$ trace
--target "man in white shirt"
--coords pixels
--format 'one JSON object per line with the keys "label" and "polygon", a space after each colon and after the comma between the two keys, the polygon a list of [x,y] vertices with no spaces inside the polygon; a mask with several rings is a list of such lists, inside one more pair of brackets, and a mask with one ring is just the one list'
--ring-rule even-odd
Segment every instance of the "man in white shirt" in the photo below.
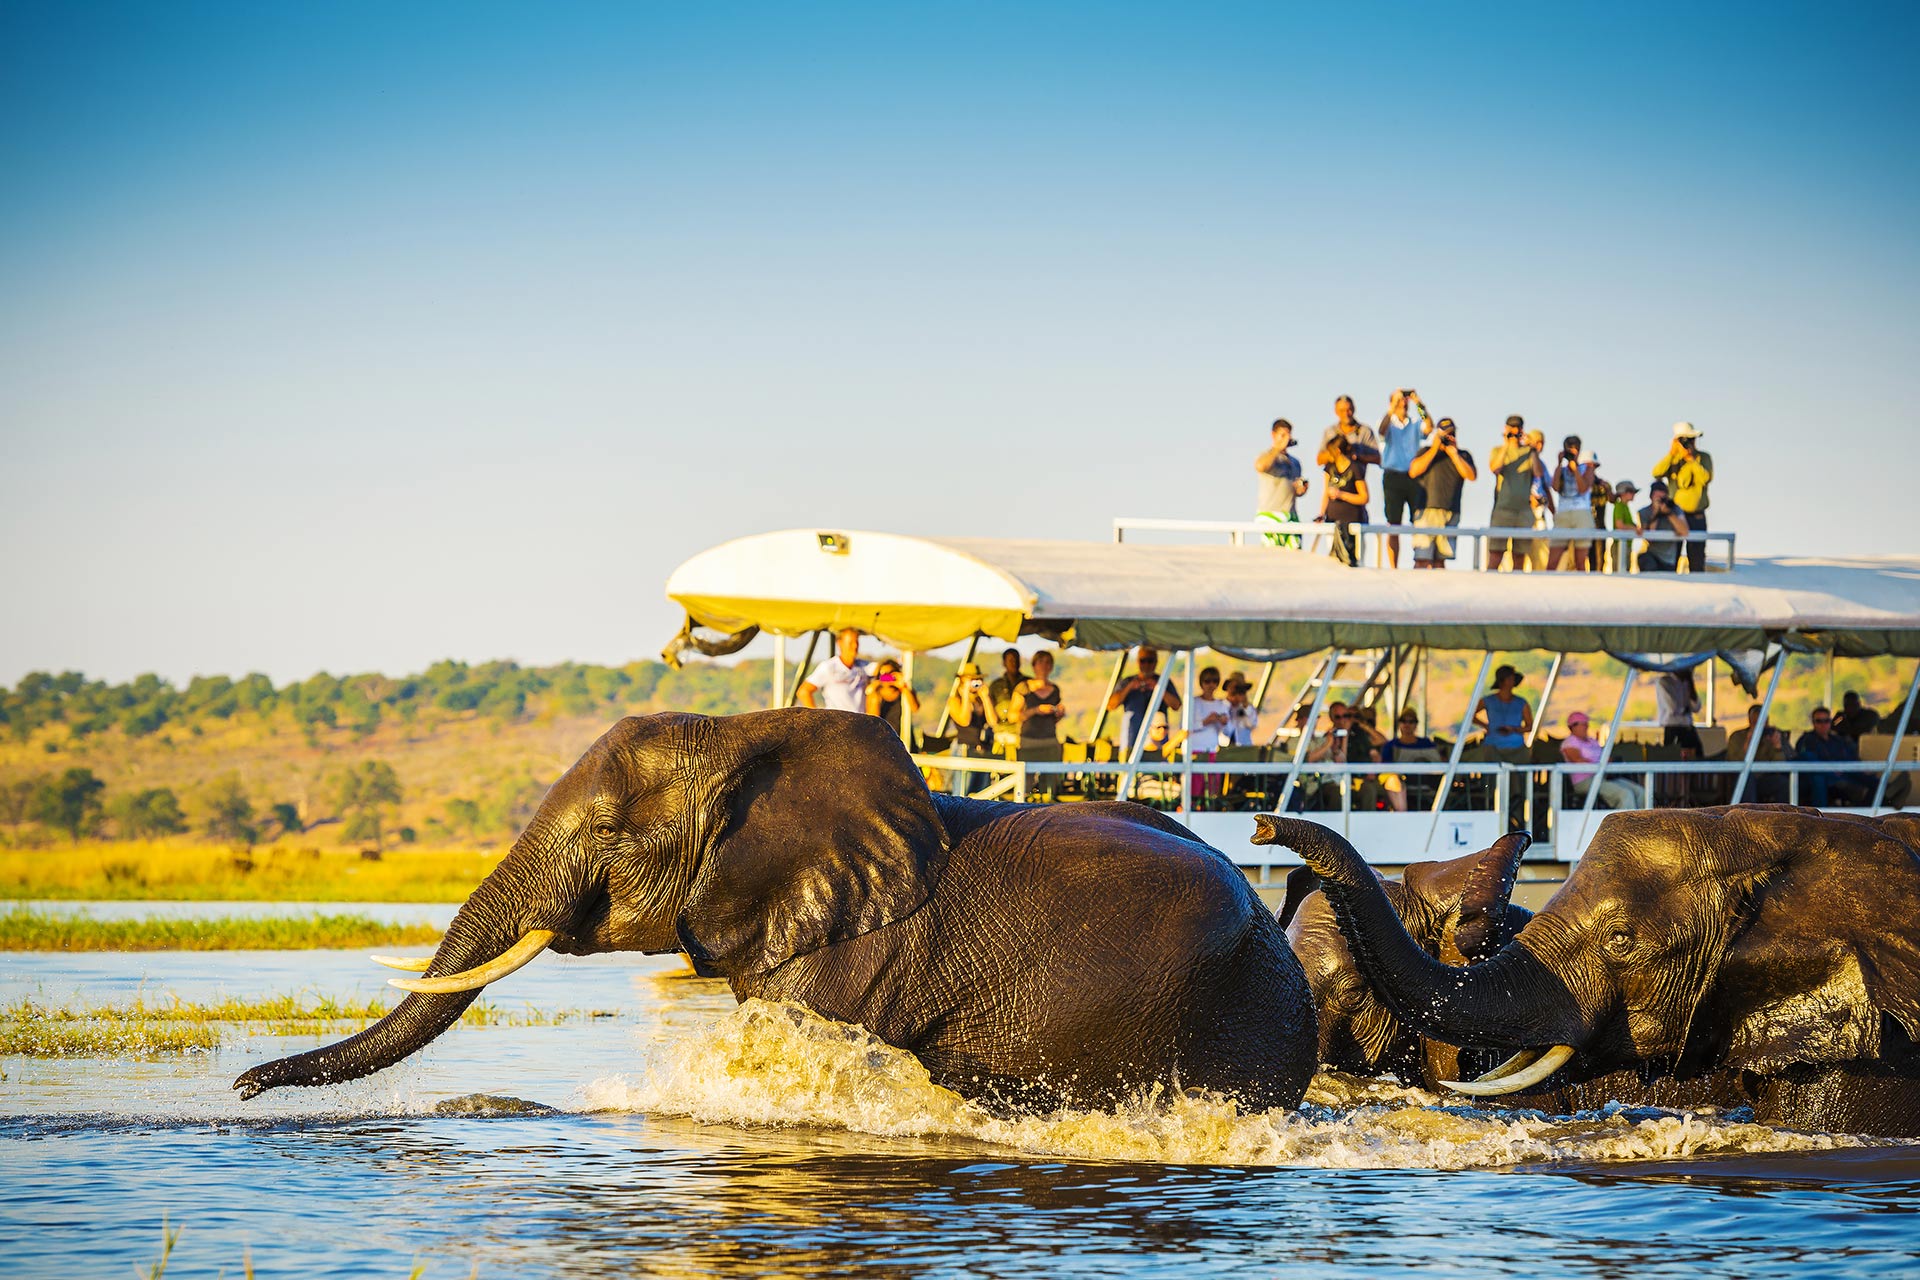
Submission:
{"label": "man in white shirt", "polygon": [[848,627],[836,633],[836,654],[817,665],[800,687],[799,696],[804,706],[864,713],[866,709],[866,689],[869,678],[868,665],[858,655],[861,631]]}

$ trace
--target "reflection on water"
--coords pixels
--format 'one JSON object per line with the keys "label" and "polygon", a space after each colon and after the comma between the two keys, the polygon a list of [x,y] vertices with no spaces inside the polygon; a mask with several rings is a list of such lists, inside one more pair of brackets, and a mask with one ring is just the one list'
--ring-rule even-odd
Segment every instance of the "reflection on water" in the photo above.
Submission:
{"label": "reflection on water", "polygon": [[[242,1105],[226,1088],[247,1065],[318,1041],[244,1035],[222,1051],[169,1063],[5,1061],[0,1090],[0,1236],[9,1275],[117,1274],[157,1256],[161,1215],[185,1227],[169,1275],[236,1274],[247,1246],[260,1273],[401,1277],[418,1257],[433,1275],[547,1276],[1240,1274],[1331,1276],[1425,1268],[1499,1275],[1896,1275],[1920,1264],[1920,1150],[1781,1133],[1725,1118],[1625,1112],[1562,1120],[1482,1114],[1400,1090],[1323,1077],[1302,1112],[1242,1114],[1223,1101],[1148,1096],[1115,1111],[1018,1118],[976,1106],[930,1084],[913,1060],[852,1030],[774,1005],[737,1009],[720,984],[671,978],[672,960],[614,957],[583,961],[542,960],[491,993],[501,1006],[620,1008],[619,1024],[458,1029],[394,1072],[330,1090],[279,1091]],[[0,956],[0,994],[65,989],[103,1003],[129,985],[188,994],[371,993],[380,973],[347,953],[150,954],[135,956]],[[480,1091],[565,1107],[557,1115],[433,1116],[435,1102]]]}

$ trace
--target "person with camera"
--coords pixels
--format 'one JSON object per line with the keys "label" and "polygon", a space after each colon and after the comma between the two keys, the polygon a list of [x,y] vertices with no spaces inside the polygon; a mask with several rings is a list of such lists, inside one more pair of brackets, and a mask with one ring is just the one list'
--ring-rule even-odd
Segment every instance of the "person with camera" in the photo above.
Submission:
{"label": "person with camera", "polygon": [[[1415,524],[1423,528],[1439,529],[1457,527],[1460,518],[1462,485],[1477,478],[1477,470],[1471,453],[1458,447],[1456,426],[1452,418],[1442,418],[1435,427],[1425,447],[1410,465],[1409,476],[1421,484],[1425,504],[1415,517]],[[1412,541],[1415,568],[1441,569],[1454,555],[1453,539],[1437,534],[1416,536]]]}
{"label": "person with camera", "polygon": [[[1595,467],[1592,453],[1582,453],[1582,441],[1578,435],[1569,435],[1563,441],[1563,447],[1552,474],[1551,486],[1554,496],[1554,529],[1592,530],[1595,526],[1590,495],[1595,479]],[[1589,545],[1585,541],[1565,542],[1555,540],[1549,549],[1547,569],[1557,571],[1562,560],[1571,553],[1571,569],[1585,572],[1589,561]]]}
{"label": "person with camera", "polygon": [[[1115,688],[1107,703],[1107,709],[1121,711],[1120,738],[1120,752],[1123,758],[1130,753],[1136,732],[1140,729],[1159,679],[1157,649],[1142,644],[1136,652],[1136,674]],[[1163,707],[1178,712],[1183,702],[1170,682],[1163,698]]]}
{"label": "person with camera", "polygon": [[1353,399],[1343,394],[1335,402],[1336,422],[1325,429],[1316,458],[1316,465],[1324,467],[1329,463],[1329,447],[1336,438],[1345,439],[1349,455],[1367,463],[1376,463],[1380,460],[1379,441],[1374,429],[1356,420]]}
{"label": "person with camera", "polygon": [[[1697,441],[1701,434],[1690,422],[1679,422],[1674,425],[1672,442],[1666,454],[1653,468],[1653,477],[1667,480],[1671,487],[1671,503],[1681,514],[1690,531],[1703,531],[1707,529],[1708,490],[1714,474],[1711,455],[1698,449]],[[1685,544],[1687,568],[1690,573],[1706,570],[1705,541],[1690,541]]]}
{"label": "person with camera", "polygon": [[[1342,701],[1333,701],[1327,708],[1329,730],[1311,739],[1305,760],[1315,764],[1368,764],[1378,762],[1371,738],[1364,729],[1357,727],[1354,709]],[[1348,782],[1348,775],[1308,777],[1296,790],[1297,797],[1304,806],[1327,810],[1340,809],[1342,788]],[[1383,793],[1377,777],[1368,775],[1352,776],[1356,790],[1355,807],[1369,810],[1377,808]]]}
{"label": "person with camera", "polygon": [[[955,689],[948,699],[947,717],[955,732],[950,754],[957,758],[982,758],[992,754],[998,720],[981,671],[975,663],[968,661],[961,664],[956,673]],[[971,795],[991,784],[994,776],[983,771],[950,771],[949,793],[957,795]]]}
{"label": "person with camera", "polygon": [[[1422,486],[1411,473],[1411,467],[1434,428],[1417,391],[1409,389],[1395,389],[1391,396],[1389,410],[1379,425],[1381,481],[1385,524],[1396,525],[1415,519],[1426,504]],[[1398,567],[1399,535],[1389,535],[1386,539],[1386,560],[1389,567]]]}
{"label": "person with camera", "polygon": [[1367,523],[1368,485],[1366,479],[1366,461],[1356,456],[1344,435],[1336,434],[1329,442],[1325,451],[1323,502],[1320,521],[1337,525],[1331,555],[1340,563],[1351,567],[1360,564],[1358,534],[1351,526]]}
{"label": "person with camera", "polygon": [[[878,716],[889,724],[911,748],[912,715],[918,713],[920,706],[918,697],[906,680],[900,664],[892,659],[884,659],[877,666],[866,688],[865,707],[867,714]],[[906,726],[902,725],[903,703],[906,710]]]}
{"label": "person with camera", "polygon": [[[1788,780],[1783,774],[1757,772],[1752,774],[1744,798],[1754,803],[1786,803],[1789,796]],[[1759,723],[1761,704],[1753,702],[1747,710],[1747,725],[1730,735],[1725,758],[1730,761],[1745,761],[1754,732]],[[1770,722],[1760,734],[1760,741],[1754,755],[1755,763],[1774,763],[1788,758],[1784,733]]]}
{"label": "person with camera", "polygon": [[[1668,486],[1664,481],[1655,480],[1649,487],[1649,504],[1639,511],[1639,522],[1641,534],[1671,533],[1684,536],[1690,531],[1684,515],[1670,502]],[[1677,540],[1649,537],[1646,548],[1638,557],[1639,572],[1677,572],[1681,545]]]}
{"label": "person with camera", "polygon": [[[1489,465],[1496,482],[1493,506],[1489,521],[1491,528],[1533,528],[1532,490],[1536,480],[1544,480],[1545,471],[1538,452],[1526,440],[1523,420],[1518,414],[1506,418],[1502,441],[1490,454]],[[1533,539],[1495,537],[1489,542],[1488,569],[1498,570],[1507,556],[1511,555],[1515,572],[1526,562],[1531,552]]]}
{"label": "person with camera", "polygon": [[[1297,523],[1296,502],[1308,489],[1299,460],[1292,455],[1293,429],[1286,419],[1278,419],[1272,422],[1269,448],[1256,457],[1255,468],[1258,479],[1256,521],[1278,525]],[[1298,548],[1301,542],[1298,534],[1272,532],[1262,535],[1268,545]]]}

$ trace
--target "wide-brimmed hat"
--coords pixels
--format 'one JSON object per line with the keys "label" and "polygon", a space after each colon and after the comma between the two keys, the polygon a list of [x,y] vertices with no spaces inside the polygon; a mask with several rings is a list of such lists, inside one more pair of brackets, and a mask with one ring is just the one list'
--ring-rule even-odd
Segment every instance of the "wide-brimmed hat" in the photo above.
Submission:
{"label": "wide-brimmed hat", "polygon": [[1590,448],[1585,448],[1580,451],[1577,459],[1578,463],[1587,465],[1600,466],[1600,460],[1597,454]]}
{"label": "wide-brimmed hat", "polygon": [[1613,486],[1616,494],[1627,493],[1632,493],[1637,495],[1639,488],[1632,480],[1622,480]]}
{"label": "wide-brimmed hat", "polygon": [[1497,686],[1504,679],[1510,675],[1515,679],[1516,683],[1524,683],[1525,675],[1511,664],[1503,664],[1495,670],[1492,683]]}
{"label": "wide-brimmed hat", "polygon": [[1673,439],[1689,439],[1696,438],[1703,434],[1689,422],[1682,421],[1674,424],[1672,431]]}
{"label": "wide-brimmed hat", "polygon": [[960,664],[956,672],[957,678],[976,678],[981,676],[982,672],[976,663],[968,661]]}

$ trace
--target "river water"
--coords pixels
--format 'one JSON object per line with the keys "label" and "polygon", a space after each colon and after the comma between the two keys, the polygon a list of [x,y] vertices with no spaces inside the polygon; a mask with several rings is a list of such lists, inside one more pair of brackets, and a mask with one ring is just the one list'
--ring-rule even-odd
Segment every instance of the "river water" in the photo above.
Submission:
{"label": "river water", "polygon": [[[543,958],[488,993],[502,1011],[596,1011],[604,1016],[549,1026],[458,1027],[414,1060],[371,1079],[323,1090],[276,1091],[242,1104],[227,1087],[248,1066],[322,1041],[236,1031],[220,1051],[164,1060],[0,1060],[0,1265],[8,1276],[123,1275],[158,1258],[162,1221],[182,1229],[167,1275],[237,1275],[249,1255],[258,1274],[403,1277],[417,1264],[430,1276],[926,1275],[1342,1276],[1393,1270],[1523,1276],[1920,1275],[1920,1148],[1766,1129],[1735,1117],[1616,1111],[1563,1119],[1479,1111],[1375,1083],[1322,1077],[1298,1112],[1244,1113],[1223,1100],[1149,1093],[1114,1111],[1012,1117],[982,1110],[931,1084],[911,1056],[792,1007],[735,1003],[721,984],[678,976],[671,957]],[[379,992],[385,972],[347,952],[0,954],[0,997],[92,1002],[303,993],[365,998]],[[481,1093],[553,1106],[539,1115],[436,1108]],[[329,907],[443,924],[452,907]],[[147,914],[159,904],[97,905],[100,913]],[[219,915],[219,903],[174,909]]]}

